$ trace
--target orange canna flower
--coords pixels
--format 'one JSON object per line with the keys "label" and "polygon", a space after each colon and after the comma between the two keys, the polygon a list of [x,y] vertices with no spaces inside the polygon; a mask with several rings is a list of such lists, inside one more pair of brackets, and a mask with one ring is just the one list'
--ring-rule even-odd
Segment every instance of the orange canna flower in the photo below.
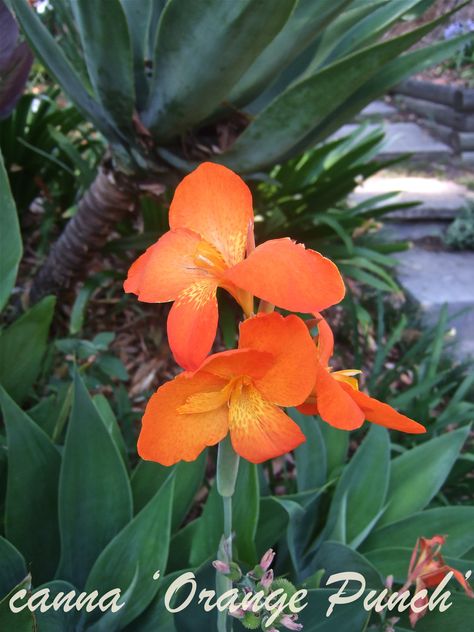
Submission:
{"label": "orange canna flower", "polygon": [[243,322],[240,326],[239,348],[210,355],[195,372],[184,372],[158,389],[147,404],[138,443],[138,452],[142,459],[156,461],[164,465],[171,465],[181,460],[192,461],[208,446],[216,444],[229,433],[234,450],[241,456],[255,464],[291,451],[306,439],[301,430],[280,408],[300,404],[309,395],[316,376],[316,356],[313,342],[304,322],[295,315],[284,317],[275,312],[268,314],[260,314]]}
{"label": "orange canna flower", "polygon": [[270,240],[254,249],[253,242],[253,210],[250,190],[239,176],[223,166],[211,163],[204,163],[182,180],[177,188],[169,210],[170,230],[133,263],[124,284],[124,291],[137,294],[139,300],[146,302],[174,302],[168,318],[168,340],[176,361],[185,369],[196,370],[210,351],[216,334],[218,318],[216,291],[219,286],[229,292],[242,307],[247,317],[253,313],[253,295],[287,310],[308,313],[321,310],[340,301],[344,295],[344,284],[336,266],[322,255],[288,239]]}
{"label": "orange canna flower", "polygon": [[[424,589],[434,588],[440,584],[448,573],[452,572],[454,577],[463,588],[469,597],[474,598],[474,592],[461,572],[447,565],[441,555],[441,548],[445,541],[445,537],[437,535],[429,539],[422,537],[418,539],[412,554],[409,566],[408,575],[408,579],[401,592],[409,588],[411,584],[415,583],[417,593]],[[428,596],[418,598],[416,602],[416,608],[421,611],[411,610],[409,617],[413,628],[417,621],[426,614],[426,609],[422,609],[424,605],[428,603]]]}
{"label": "orange canna flower", "polygon": [[370,397],[358,390],[358,382],[355,376],[361,372],[357,370],[349,370],[333,371],[328,365],[333,354],[334,338],[331,329],[326,321],[320,314],[316,314],[316,320],[318,328],[318,334],[315,338],[318,359],[316,379],[312,392],[306,402],[297,408],[304,414],[318,414],[324,421],[338,428],[346,430],[352,430],[360,427],[365,420],[389,428],[409,433],[422,433],[427,430],[420,424],[403,415],[388,405]]}

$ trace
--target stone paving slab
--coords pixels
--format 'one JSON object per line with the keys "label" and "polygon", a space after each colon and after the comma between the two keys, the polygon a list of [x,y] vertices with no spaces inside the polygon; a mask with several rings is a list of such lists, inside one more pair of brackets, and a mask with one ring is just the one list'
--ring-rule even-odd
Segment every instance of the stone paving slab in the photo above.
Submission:
{"label": "stone paving slab", "polygon": [[395,191],[400,191],[398,195],[386,203],[400,202],[401,203],[419,201],[418,206],[390,213],[387,217],[412,220],[423,219],[451,219],[457,216],[459,212],[466,204],[468,200],[474,199],[474,195],[465,186],[452,182],[434,178],[403,176],[375,176],[368,179],[354,191],[349,198],[350,204],[358,204],[373,196]]}
{"label": "stone paving slab", "polygon": [[425,315],[426,322],[433,325],[439,316],[440,308],[446,303],[448,307],[448,313],[452,315],[466,308],[471,309],[451,321],[452,326],[456,329],[456,337],[458,342],[456,351],[459,358],[465,358],[471,355],[474,357],[474,252],[464,252],[458,253],[426,250],[416,247],[412,249],[395,255],[400,263],[397,269],[397,275],[401,284],[405,289],[420,305]]}
{"label": "stone paving slab", "polygon": [[363,119],[382,118],[390,118],[398,114],[398,110],[394,107],[383,101],[379,100],[371,103],[362,110],[357,118]]}
{"label": "stone paving slab", "polygon": [[443,239],[450,224],[450,221],[440,221],[436,222],[430,221],[394,221],[390,220],[385,222],[379,233],[382,238],[388,241],[396,241],[396,240],[417,242],[429,238]]}
{"label": "stone paving slab", "polygon": [[[445,159],[453,154],[452,148],[446,144],[434,138],[425,130],[415,123],[406,122],[394,123],[386,122],[382,125],[370,122],[367,126],[367,133],[382,127],[386,134],[385,144],[379,156],[381,158],[392,158],[407,153],[414,154],[409,159],[421,161]],[[339,129],[331,138],[338,138],[349,134],[359,127],[357,124],[348,124]]]}

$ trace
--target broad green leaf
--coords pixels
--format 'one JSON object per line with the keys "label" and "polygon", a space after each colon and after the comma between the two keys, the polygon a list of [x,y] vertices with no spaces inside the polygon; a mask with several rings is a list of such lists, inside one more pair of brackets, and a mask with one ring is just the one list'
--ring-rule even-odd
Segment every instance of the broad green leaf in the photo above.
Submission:
{"label": "broad green leaf", "polygon": [[61,460],[59,453],[49,438],[15,403],[0,386],[0,401],[7,433],[8,459],[8,471],[5,518],[5,529],[7,537],[23,554],[36,582],[40,583],[52,577],[58,564],[59,554],[59,535],[57,518],[59,473]]}
{"label": "broad green leaf", "polygon": [[224,524],[222,499],[217,491],[217,485],[214,483],[210,491],[201,516],[197,522],[195,533],[191,546],[190,559],[191,566],[198,566],[217,552],[218,547],[223,531]]}
{"label": "broad green leaf", "polygon": [[[474,619],[474,599],[470,598],[462,593],[455,593],[450,600],[452,606],[441,614],[438,609],[428,613],[416,623],[416,632],[467,632],[467,627]],[[395,632],[414,632],[405,615],[397,625],[396,623]]]}
{"label": "broad green leaf", "polygon": [[345,462],[349,445],[349,432],[338,429],[323,421],[317,418],[317,422],[320,428],[324,440],[327,459],[327,466],[328,478],[332,478],[339,470]]}
{"label": "broad green leaf", "polygon": [[25,560],[19,551],[7,540],[0,536],[0,599],[21,582],[27,574],[27,570]]}
{"label": "broad green leaf", "polygon": [[175,491],[172,510],[172,532],[176,531],[186,516],[192,504],[193,499],[203,483],[204,474],[207,457],[207,451],[203,451],[199,457],[193,462],[181,462],[172,467],[163,466],[157,463],[141,460],[136,467],[132,475],[131,483],[134,502],[134,512],[137,513],[154,495],[171,473],[175,471]]}
{"label": "broad green leaf", "polygon": [[[387,492],[390,470],[390,445],[387,429],[373,425],[353,457],[345,468],[339,481],[332,501],[328,519],[328,527],[335,523],[339,514],[342,500],[345,496],[347,500],[347,516],[346,533],[347,543],[351,543],[366,527],[371,520],[379,513],[384,504]],[[329,534],[328,539],[334,538]]]}
{"label": "broad green leaf", "polygon": [[102,592],[118,587],[124,592],[131,583],[138,566],[136,588],[129,596],[126,606],[116,614],[116,619],[120,619],[120,627],[125,626],[145,610],[158,591],[159,583],[152,578],[157,569],[164,576],[168,557],[171,523],[171,512],[174,489],[174,477],[170,476],[157,492],[154,497],[109,544],[100,555],[95,563],[87,580],[86,591],[99,587]]}
{"label": "broad green leaf", "polygon": [[289,521],[289,516],[286,510],[282,506],[275,502],[274,497],[263,497],[260,502],[259,519],[256,535],[256,545],[257,553],[259,557],[282,537],[286,531]]}
{"label": "broad green leaf", "polygon": [[[402,547],[387,547],[368,552],[365,556],[381,574],[384,577],[392,575],[397,583],[403,584],[406,580],[408,576],[408,569],[413,549]],[[464,573],[470,570],[474,570],[474,561],[470,561],[465,559],[446,557],[443,553],[443,558],[447,565]]]}
{"label": "broad green leaf", "polygon": [[336,605],[331,615],[327,618],[326,613],[330,604],[329,597],[337,592],[331,589],[323,588],[314,590],[309,590],[307,597],[308,606],[299,614],[298,623],[302,623],[306,632],[363,632],[367,621],[369,617],[369,613],[364,609],[363,604],[364,595],[356,601],[342,605]]}
{"label": "broad green leaf", "polygon": [[399,520],[424,508],[439,490],[449,474],[469,433],[469,427],[465,427],[431,440],[406,452],[392,461],[390,481],[386,502],[388,507],[377,526],[381,527]]}
{"label": "broad green leaf", "polygon": [[443,547],[443,552],[446,556],[461,557],[474,546],[474,531],[471,526],[474,522],[474,507],[460,506],[454,506],[431,509],[417,513],[397,522],[374,531],[363,544],[361,548],[363,552],[389,547],[387,546],[414,548],[417,539],[422,536],[429,538],[439,534],[446,535],[447,539]]}
{"label": "broad green leaf", "polygon": [[132,500],[130,486],[125,466],[116,446],[106,428],[101,416],[94,405],[80,377],[75,375],[74,400],[65,443],[60,477],[59,500],[59,519],[61,539],[61,558],[58,576],[82,588],[95,561],[104,548],[132,518]]}
{"label": "broad green leaf", "polygon": [[295,8],[284,26],[250,67],[233,89],[228,100],[238,106],[248,103],[262,91],[305,49],[324,27],[348,5],[353,1],[351,0],[335,0],[330,3],[313,0],[299,0],[296,4]]}
{"label": "broad green leaf", "polygon": [[234,85],[260,53],[269,44],[284,25],[293,8],[294,1],[278,2],[271,0],[228,2],[209,0],[204,4],[188,0],[169,0],[161,16],[153,58],[153,76],[148,107],[143,117],[145,123],[159,140],[165,140],[176,136],[211,114],[225,99]]}
{"label": "broad green leaf", "polygon": [[235,544],[238,554],[238,559],[250,565],[254,565],[257,561],[257,554],[255,546],[255,537],[259,516],[260,496],[257,466],[242,459],[241,458],[240,463],[235,492],[233,498],[233,530],[235,533]]}
{"label": "broad green leaf", "polygon": [[[83,114],[92,121],[97,128],[104,134],[109,141],[119,141],[120,137],[112,122],[99,104],[90,96],[82,82],[60,47],[44,25],[34,9],[29,4],[28,0],[11,0],[12,7],[27,39],[45,65],[48,70],[58,82],[69,97]],[[77,51],[78,58],[81,55]]]}
{"label": "broad green leaf", "polygon": [[46,297],[15,321],[7,328],[0,331],[0,383],[15,401],[21,404],[27,397],[40,372],[42,362],[47,346],[47,338],[53,315],[55,301],[55,297]]}
{"label": "broad green leaf", "polygon": [[307,441],[297,448],[294,453],[297,471],[297,481],[298,491],[302,492],[320,487],[326,483],[327,477],[327,460],[325,442],[319,425],[315,418],[302,415],[295,409],[291,409],[287,411],[291,417],[300,427]]}
{"label": "broad green leaf", "polygon": [[386,65],[419,40],[438,24],[439,19],[401,36],[379,43],[352,54],[316,72],[311,76],[295,82],[263,110],[256,117],[220,161],[228,166],[244,172],[253,171],[275,163],[290,152],[315,129],[340,105],[380,71]]}
{"label": "broad green leaf", "polygon": [[126,18],[120,0],[109,0],[97,3],[92,12],[89,0],[76,0],[71,4],[76,19],[90,79],[97,98],[104,109],[114,121],[118,129],[126,133],[131,131],[135,91],[134,86],[132,50]]}
{"label": "broad green leaf", "polygon": [[7,632],[37,632],[34,615],[30,610],[26,608],[17,613],[12,612],[9,606],[9,600],[15,593],[21,590],[29,590],[31,586],[31,577],[29,574],[25,579],[12,589],[11,592],[0,601],[0,630]]}
{"label": "broad green leaf", "polygon": [[310,567],[313,573],[320,569],[325,569],[325,574],[322,583],[324,585],[327,578],[332,574],[348,571],[361,573],[364,577],[368,588],[383,589],[383,580],[381,574],[373,564],[361,554],[346,546],[338,542],[327,541],[321,546],[311,563]]}
{"label": "broad green leaf", "polygon": [[0,153],[0,222],[2,229],[0,232],[0,251],[2,254],[2,260],[0,280],[0,311],[3,309],[9,298],[11,291],[15,284],[18,268],[22,255],[22,243],[20,230],[15,203],[11,191],[1,152]]}
{"label": "broad green leaf", "polygon": [[[55,610],[51,608],[45,612],[36,609],[35,616],[38,627],[38,632],[76,632],[80,614],[81,613],[74,609],[68,612],[63,609]],[[33,591],[33,593],[46,589],[49,590],[48,604],[60,593],[66,595],[72,591],[77,592],[74,586],[67,582],[59,580],[55,580],[40,586]]]}
{"label": "broad green leaf", "polygon": [[190,566],[191,551],[199,532],[201,517],[200,517],[188,523],[177,532],[173,537],[170,544],[170,550],[168,567],[168,571],[171,573]]}
{"label": "broad green leaf", "polygon": [[117,448],[124,462],[126,468],[128,469],[129,464],[128,463],[127,451],[123,436],[114,413],[107,398],[102,394],[97,394],[93,396],[93,402],[102,418],[102,420]]}

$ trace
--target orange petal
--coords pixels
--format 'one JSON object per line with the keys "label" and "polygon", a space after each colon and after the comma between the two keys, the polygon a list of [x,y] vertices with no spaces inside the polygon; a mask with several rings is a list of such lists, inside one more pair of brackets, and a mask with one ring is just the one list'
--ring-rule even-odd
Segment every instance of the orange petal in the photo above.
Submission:
{"label": "orange petal", "polygon": [[330,327],[324,317],[320,314],[315,314],[317,321],[318,334],[317,338],[318,358],[320,362],[324,367],[328,367],[329,361],[333,354],[334,344],[334,336]]}
{"label": "orange petal", "polygon": [[243,322],[240,326],[239,348],[249,348],[267,352],[272,354],[274,361],[273,365],[262,377],[250,374],[254,379],[256,387],[261,391],[268,400],[281,406],[293,406],[302,403],[309,394],[314,384],[316,376],[316,358],[315,347],[304,321],[293,314],[285,318],[276,312],[266,314],[260,314]]}
{"label": "orange petal", "polygon": [[326,369],[320,364],[317,373],[316,384],[315,388],[318,412],[322,419],[331,425],[340,429],[349,430],[355,429],[360,427],[365,419],[364,414],[361,409],[346,390],[343,383],[336,381]]}
{"label": "orange petal", "polygon": [[229,425],[232,444],[238,454],[252,463],[259,463],[286,453],[295,448],[306,440],[298,426],[289,417],[263,397],[261,393],[252,385],[244,385],[241,389],[234,391],[231,397],[229,409]]}
{"label": "orange petal", "polygon": [[182,229],[174,231],[168,231],[162,237],[134,262],[129,270],[124,286],[125,292],[135,293],[142,302],[167,302],[175,299],[184,290],[198,280],[209,278],[209,274],[195,265],[194,254],[201,241],[201,237],[189,230]]}
{"label": "orange petal", "polygon": [[398,412],[390,406],[375,399],[370,397],[363,392],[354,390],[348,385],[341,383],[341,387],[345,390],[363,411],[367,420],[373,423],[392,429],[408,433],[418,434],[426,431],[425,427],[404,415]]}
{"label": "orange petal", "polygon": [[204,413],[184,414],[177,413],[177,409],[185,404],[187,399],[197,393],[219,391],[225,386],[225,381],[209,374],[193,375],[183,373],[173,380],[161,386],[148,402],[142,422],[142,426],[138,441],[138,452],[142,459],[159,462],[167,467],[181,460],[194,461],[206,446],[213,445],[223,439],[228,430],[228,405]]}
{"label": "orange petal", "polygon": [[227,271],[224,275],[237,286],[272,304],[288,310],[307,313],[317,312],[341,301],[345,292],[343,281],[335,264],[315,251],[305,249],[303,245],[297,244],[289,239],[277,239],[268,241],[260,245],[243,261]]}
{"label": "orange petal", "polygon": [[205,162],[181,181],[176,190],[169,210],[169,222],[172,229],[187,228],[198,233],[217,248],[222,254],[228,265],[234,265],[244,258],[249,227],[253,225],[252,197],[249,188],[239,176],[227,168],[213,163]]}
{"label": "orange petal", "polygon": [[190,286],[178,296],[171,309],[167,323],[168,341],[176,362],[186,370],[196,370],[210,352],[216,334],[218,319],[218,309],[216,297],[216,283],[212,279],[197,282]]}
{"label": "orange petal", "polygon": [[274,359],[271,353],[250,349],[234,349],[221,352],[208,357],[199,367],[199,371],[205,371],[211,373],[225,379],[231,379],[235,377],[242,376],[262,377],[274,365]]}

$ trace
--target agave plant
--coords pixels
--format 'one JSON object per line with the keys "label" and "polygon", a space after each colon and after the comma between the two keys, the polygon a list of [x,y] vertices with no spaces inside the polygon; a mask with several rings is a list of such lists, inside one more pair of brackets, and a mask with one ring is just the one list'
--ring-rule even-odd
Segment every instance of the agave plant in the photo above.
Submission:
{"label": "agave plant", "polygon": [[327,137],[379,94],[415,70],[440,60],[459,45],[459,40],[442,42],[428,48],[402,54],[439,23],[439,19],[395,38],[384,37],[388,29],[399,19],[428,4],[423,0],[401,0],[393,3],[382,0],[287,0],[276,3],[272,0],[242,0],[237,2],[178,0],[145,0],[100,0],[91,12],[88,0],[55,0],[53,7],[58,16],[54,35],[48,31],[27,0],[9,0],[25,34],[47,68],[73,102],[107,139],[110,149],[94,182],[78,204],[78,211],[54,246],[33,287],[33,299],[68,284],[89,259],[91,250],[101,248],[117,221],[136,205],[138,195],[145,190],[159,193],[176,180],[176,172],[186,171],[203,158],[219,161],[242,173],[251,174],[266,169]]}

